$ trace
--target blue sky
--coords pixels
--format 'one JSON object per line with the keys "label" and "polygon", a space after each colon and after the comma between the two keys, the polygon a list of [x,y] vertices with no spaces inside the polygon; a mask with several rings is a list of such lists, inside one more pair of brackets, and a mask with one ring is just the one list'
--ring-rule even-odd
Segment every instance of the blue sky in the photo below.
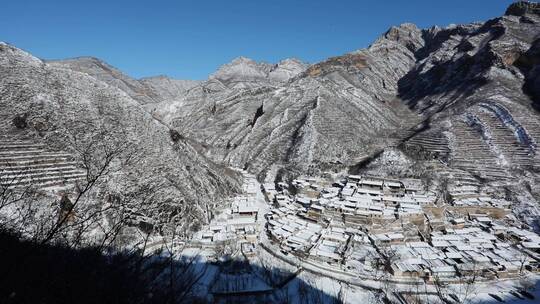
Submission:
{"label": "blue sky", "polygon": [[412,22],[423,28],[435,25],[445,26],[451,23],[465,23],[484,20],[502,15],[512,0],[486,0],[376,1],[348,0],[321,1],[315,0],[297,1],[267,0],[189,1],[157,0],[153,1],[95,0],[90,1],[20,0],[5,0],[0,10],[0,40],[10,43],[43,59],[53,59],[92,55],[102,59],[135,78],[163,74],[182,79],[204,79],[221,65],[239,56],[246,56],[259,61],[276,62],[283,58],[294,57],[311,63],[367,46],[391,26],[406,22]]}

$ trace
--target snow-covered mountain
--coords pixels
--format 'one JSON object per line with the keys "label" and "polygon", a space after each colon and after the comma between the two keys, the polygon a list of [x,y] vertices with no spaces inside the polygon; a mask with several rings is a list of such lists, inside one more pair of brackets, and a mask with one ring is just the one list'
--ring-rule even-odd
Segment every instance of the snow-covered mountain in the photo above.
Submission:
{"label": "snow-covered mountain", "polygon": [[272,66],[243,58],[239,58],[222,67],[205,82],[194,88],[179,101],[158,109],[158,115],[190,137],[196,138],[208,147],[208,155],[217,161],[245,168],[264,177],[275,178],[279,170],[300,173],[317,173],[329,169],[351,168],[386,149],[399,146],[404,150],[420,149],[428,154],[432,152],[452,169],[465,171],[480,178],[495,179],[513,174],[515,170],[538,170],[537,143],[539,139],[538,91],[538,47],[539,17],[536,4],[514,4],[503,16],[481,23],[419,29],[411,23],[392,28],[367,48],[329,59],[305,68],[295,67],[285,81],[272,81],[272,73],[277,73],[281,63],[272,72]]}
{"label": "snow-covered mountain", "polygon": [[[526,205],[540,198],[539,191],[534,185],[538,183],[540,126],[538,78],[540,17],[537,4],[521,2],[510,6],[503,16],[485,22],[418,29],[414,24],[403,24],[390,29],[369,47],[302,68],[295,68],[286,81],[270,81],[271,66],[240,58],[224,66],[206,81],[194,88],[180,100],[157,109],[156,114],[188,136],[200,140],[207,148],[207,155],[218,162],[243,167],[269,181],[303,173],[316,174],[329,170],[359,170],[371,159],[375,171],[391,175],[407,175],[457,184],[488,185],[517,194]],[[405,168],[392,168],[387,164],[413,164]]]}
{"label": "snow-covered mountain", "polygon": [[[284,60],[275,65],[260,63],[241,57],[223,66],[205,82],[194,88],[181,100],[156,107],[155,115],[182,131],[189,137],[196,138],[208,147],[208,155],[217,161],[239,167],[244,167],[264,177],[269,170],[273,177],[282,167],[294,172],[319,172],[321,168],[353,166],[374,152],[396,142],[408,129],[418,124],[423,119],[398,101],[397,82],[413,67],[415,60],[413,52],[421,47],[421,30],[409,24],[392,30],[369,48],[334,58],[309,66],[293,59]],[[399,31],[407,33],[399,36]]]}
{"label": "snow-covered mountain", "polygon": [[189,80],[182,80],[172,79],[163,75],[138,79],[134,79],[107,63],[95,57],[79,57],[75,58],[60,60],[50,60],[46,61],[48,65],[52,66],[63,67],[90,75],[99,80],[103,81],[109,85],[117,87],[125,92],[131,97],[144,105],[165,101],[178,100],[191,88],[200,83],[199,81]]}
{"label": "snow-covered mountain", "polygon": [[[37,64],[36,69],[65,77],[86,77],[129,100],[121,106],[149,111],[154,118],[176,130],[206,157],[221,165],[240,167],[258,175],[261,180],[273,181],[301,174],[320,174],[326,171],[362,170],[369,161],[368,169],[392,175],[405,175],[461,183],[499,183],[515,190],[516,184],[529,185],[527,192],[538,198],[538,189],[529,186],[538,181],[540,126],[539,103],[539,46],[540,18],[538,4],[521,2],[511,5],[503,16],[483,22],[439,28],[420,29],[410,23],[391,28],[369,47],[309,65],[294,59],[286,59],[276,64],[261,63],[241,56],[222,66],[205,81],[188,81],[159,77],[136,80],[95,58],[80,58],[43,63],[31,57],[16,63],[25,65]],[[9,70],[20,81],[38,77]],[[83,85],[65,81],[61,84],[66,88]],[[34,89],[44,85],[35,81],[25,86]],[[14,92],[21,88],[9,87]]]}
{"label": "snow-covered mountain", "polygon": [[276,64],[262,63],[258,63],[251,59],[243,57],[238,57],[229,63],[222,66],[214,73],[208,79],[217,81],[231,89],[244,89],[275,85],[278,86],[288,82],[290,79],[304,71],[308,66],[297,59],[285,59]]}
{"label": "snow-covered mountain", "polygon": [[[2,140],[17,138],[44,144],[51,149],[71,152],[80,164],[84,164],[84,159],[78,158],[81,151],[101,151],[98,146],[110,151],[121,146],[121,158],[114,162],[115,173],[108,176],[92,196],[102,203],[105,198],[126,195],[147,189],[145,196],[148,204],[157,204],[151,214],[136,214],[137,219],[151,225],[175,221],[180,227],[194,225],[206,221],[208,208],[212,208],[239,190],[239,178],[235,172],[213,162],[198,152],[189,139],[180,136],[168,126],[157,120],[142,107],[140,102],[149,96],[141,93],[139,83],[95,59],[76,59],[61,63],[44,62],[13,46],[1,42],[0,47],[0,97],[2,105],[0,113],[3,122],[1,132]],[[26,119],[23,126],[10,123],[17,115]],[[133,158],[128,164],[123,165],[123,160]],[[96,159],[102,155],[93,155]]]}

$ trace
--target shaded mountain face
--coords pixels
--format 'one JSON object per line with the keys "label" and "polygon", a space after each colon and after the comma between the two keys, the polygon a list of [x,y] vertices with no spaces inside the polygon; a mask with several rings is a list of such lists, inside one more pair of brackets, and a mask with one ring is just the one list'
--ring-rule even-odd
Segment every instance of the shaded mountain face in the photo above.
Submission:
{"label": "shaded mountain face", "polygon": [[510,6],[508,14],[481,24],[462,25],[443,29],[433,28],[424,32],[425,46],[414,54],[419,62],[398,83],[400,97],[410,108],[428,118],[430,129],[415,136],[419,138],[435,136],[444,141],[449,153],[448,161],[451,167],[464,169],[485,178],[497,178],[511,175],[511,171],[517,168],[538,170],[539,160],[537,143],[540,138],[540,119],[538,111],[534,109],[537,99],[536,84],[538,80],[538,42],[540,30],[540,17],[531,4],[531,9],[519,15]]}
{"label": "shaded mountain face", "polygon": [[[44,143],[53,150],[69,151],[77,157],[79,151],[87,149],[99,151],[99,146],[109,150],[121,145],[122,151],[121,158],[113,163],[114,174],[107,176],[91,196],[99,203],[107,202],[111,197],[133,193],[143,193],[145,203],[155,204],[152,214],[137,214],[138,219],[151,225],[176,221],[179,227],[205,221],[207,217],[204,213],[240,189],[238,174],[211,161],[202,155],[183,137],[178,135],[167,126],[152,117],[130,94],[136,91],[137,83],[108,68],[109,74],[94,74],[77,72],[83,66],[94,71],[94,59],[84,60],[84,65],[77,63],[75,68],[70,64],[46,63],[12,46],[2,43],[0,47],[0,98],[2,102],[0,113],[3,122],[1,135],[7,138],[23,137],[36,142]],[[10,123],[15,115],[23,115],[26,120],[25,126],[16,126]],[[111,81],[112,85],[101,80]],[[78,158],[80,164],[85,160]]]}
{"label": "shaded mountain face", "polygon": [[[534,221],[540,214],[537,202],[540,198],[538,186],[540,182],[540,152],[538,146],[540,138],[540,115],[538,106],[540,17],[538,3],[519,2],[511,5],[504,16],[481,23],[453,26],[442,28],[435,27],[422,31],[423,46],[413,52],[417,63],[397,82],[399,99],[412,110],[426,119],[425,127],[403,143],[397,151],[382,156],[373,163],[388,164],[385,160],[394,159],[394,163],[403,163],[407,159],[416,165],[397,170],[398,174],[415,175],[433,181],[456,186],[469,185],[515,201],[514,210],[528,222]],[[380,172],[385,170],[375,165],[371,169]]]}

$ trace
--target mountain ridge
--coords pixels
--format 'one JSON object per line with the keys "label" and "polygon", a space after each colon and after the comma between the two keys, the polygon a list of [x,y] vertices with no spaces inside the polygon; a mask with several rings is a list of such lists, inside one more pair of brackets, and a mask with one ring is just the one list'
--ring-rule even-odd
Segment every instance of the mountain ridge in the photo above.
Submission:
{"label": "mountain ridge", "polygon": [[[290,59],[271,64],[240,57],[222,66],[205,81],[188,84],[189,88],[169,91],[173,84],[162,81],[154,87],[121,74],[112,77],[98,73],[94,76],[125,91],[156,118],[200,144],[201,152],[217,163],[242,168],[258,175],[260,180],[273,181],[285,180],[301,174],[322,174],[329,170],[336,172],[359,169],[368,161],[386,157],[384,151],[395,151],[403,158],[415,158],[420,169],[407,169],[408,174],[430,179],[424,169],[434,165],[433,160],[442,162],[445,167],[435,170],[438,180],[464,175],[481,181],[509,183],[507,177],[520,179],[526,175],[527,183],[535,183],[539,166],[538,148],[540,119],[538,114],[539,52],[539,24],[538,3],[517,2],[509,6],[504,15],[484,22],[420,29],[410,23],[393,26],[367,47],[309,65]],[[85,66],[56,62],[67,68],[83,70]],[[423,151],[416,156],[410,151]]]}
{"label": "mountain ridge", "polygon": [[[19,138],[43,144],[53,150],[59,150],[71,152],[79,166],[86,166],[83,152],[98,153],[91,158],[100,159],[102,148],[106,151],[122,147],[113,168],[115,173],[100,182],[89,196],[86,208],[103,203],[104,197],[128,196],[133,193],[153,188],[151,196],[141,198],[149,201],[137,207],[137,201],[129,202],[137,208],[146,205],[149,211],[134,215],[134,225],[150,225],[166,230],[177,224],[178,233],[189,234],[192,228],[208,220],[207,210],[240,191],[240,183],[238,174],[211,161],[203,155],[185,138],[174,136],[170,127],[152,117],[141,104],[124,91],[93,76],[60,65],[46,63],[27,53],[2,42],[0,46],[0,70],[3,76],[0,82],[0,97],[4,106],[0,111],[0,116],[5,123],[1,131],[2,138],[14,140]],[[26,121],[24,125],[9,124],[15,115],[22,115]]]}

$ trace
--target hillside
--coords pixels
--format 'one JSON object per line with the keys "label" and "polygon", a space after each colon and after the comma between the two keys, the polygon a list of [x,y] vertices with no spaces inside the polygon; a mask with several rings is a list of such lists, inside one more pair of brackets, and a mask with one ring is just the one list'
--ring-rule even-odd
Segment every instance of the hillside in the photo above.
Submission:
{"label": "hillside", "polygon": [[294,59],[286,59],[276,64],[262,63],[240,57],[224,65],[202,82],[175,81],[164,77],[135,80],[101,62],[84,58],[55,62],[50,64],[86,73],[122,90],[145,107],[156,118],[173,127],[192,142],[205,156],[220,164],[242,168],[258,175],[260,180],[273,181],[305,174],[317,175],[325,172],[362,171],[397,176],[419,177],[439,185],[469,185],[488,188],[531,205],[540,196],[536,186],[540,162],[537,143],[540,139],[539,91],[539,10],[537,4],[521,2],[511,5],[503,16],[485,22],[420,29],[410,23],[391,28],[369,47],[309,65]]}
{"label": "hillside", "polygon": [[282,83],[270,82],[266,76],[269,66],[241,58],[223,66],[213,77],[193,89],[179,101],[162,106],[155,113],[188,136],[199,139],[207,148],[207,155],[219,162],[245,168],[266,180],[282,179],[288,176],[346,170],[420,177],[441,185],[470,185],[497,192],[523,205],[524,212],[538,212],[535,201],[540,198],[538,184],[540,125],[539,102],[538,98],[540,18],[538,4],[519,2],[510,6],[503,16],[485,22],[420,29],[411,24],[404,24],[390,29],[369,47],[311,65]]}
{"label": "hillside", "polygon": [[197,85],[200,81],[172,79],[163,75],[139,79],[135,79],[125,74],[116,68],[97,58],[91,57],[79,57],[75,58],[60,60],[47,60],[46,62],[49,66],[62,67],[87,74],[110,85],[118,88],[125,92],[131,97],[142,104],[150,106],[155,103],[180,99],[188,90]]}
{"label": "hillside", "polygon": [[[400,99],[412,109],[427,119],[427,128],[414,136],[403,145],[402,149],[415,158],[419,155],[424,170],[437,179],[447,181],[452,185],[470,185],[498,193],[514,201],[518,212],[539,214],[537,201],[540,197],[538,189],[540,162],[538,143],[540,139],[540,114],[538,110],[538,98],[533,88],[538,80],[538,48],[540,28],[540,17],[537,3],[515,3],[509,7],[504,16],[481,23],[440,28],[434,27],[423,31],[424,47],[415,52],[417,63],[398,83]],[[529,217],[528,221],[534,221],[535,216]]]}
{"label": "hillside", "polygon": [[[203,142],[208,148],[208,155],[217,161],[247,169],[263,177],[271,170],[273,177],[280,168],[287,167],[290,172],[320,172],[320,168],[353,166],[374,152],[394,143],[410,128],[421,122],[421,118],[401,104],[397,98],[397,82],[414,64],[413,50],[420,47],[416,37],[400,41],[384,37],[368,49],[334,58],[307,68],[287,69],[293,71],[279,81],[272,81],[272,73],[277,72],[284,61],[276,65],[275,70],[269,72],[270,66],[241,58],[223,66],[205,82],[191,90],[181,101],[159,110],[155,113],[188,136]],[[404,25],[419,32],[413,25]]]}
{"label": "hillside", "polygon": [[[0,110],[3,126],[1,131],[3,140],[18,140],[42,145],[51,151],[64,151],[70,153],[78,167],[89,172],[111,151],[118,151],[116,158],[112,161],[109,172],[88,196],[84,204],[100,206],[119,200],[125,201],[134,210],[145,209],[129,216],[133,225],[149,225],[161,230],[162,225],[170,224],[181,233],[186,233],[208,219],[207,210],[223,202],[231,195],[239,190],[237,174],[230,170],[214,163],[198,153],[184,138],[148,114],[138,102],[125,92],[98,79],[107,76],[82,73],[58,64],[46,63],[12,46],[2,43],[0,47],[0,97],[3,105]],[[25,120],[23,124],[14,123],[16,117]]]}

